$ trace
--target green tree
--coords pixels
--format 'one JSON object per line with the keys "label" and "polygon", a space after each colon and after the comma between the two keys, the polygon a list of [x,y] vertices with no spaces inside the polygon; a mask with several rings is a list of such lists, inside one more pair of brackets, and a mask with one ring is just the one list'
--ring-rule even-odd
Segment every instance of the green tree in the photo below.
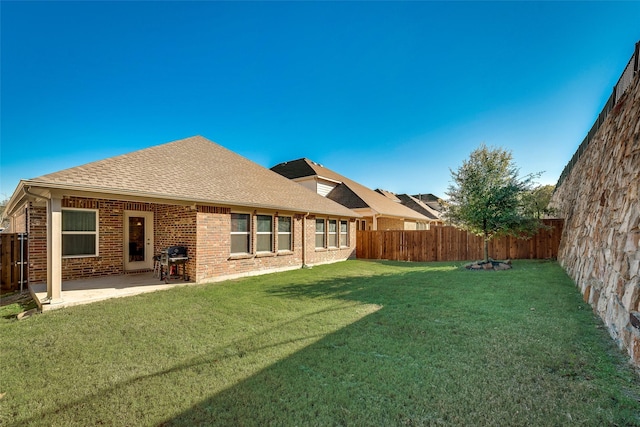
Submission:
{"label": "green tree", "polygon": [[452,180],[447,192],[448,199],[445,204],[445,219],[452,224],[484,238],[484,261],[489,262],[489,241],[495,237],[507,235],[530,236],[542,225],[540,221],[535,219],[525,204],[526,194],[531,191],[534,181],[540,174],[530,174],[522,178],[519,177],[519,172],[513,161],[511,152],[501,148],[488,148],[483,144],[473,152],[457,171],[451,170]]}
{"label": "green tree", "polygon": [[2,219],[6,206],[8,203],[9,199],[5,198],[1,200],[0,201],[0,228],[4,229],[8,227],[9,222],[6,220],[2,221]]}
{"label": "green tree", "polygon": [[553,209],[549,207],[550,200],[555,189],[555,185],[541,185],[526,193],[524,197],[525,203],[530,215],[534,216],[537,219],[541,219],[548,215],[552,215],[555,213]]}

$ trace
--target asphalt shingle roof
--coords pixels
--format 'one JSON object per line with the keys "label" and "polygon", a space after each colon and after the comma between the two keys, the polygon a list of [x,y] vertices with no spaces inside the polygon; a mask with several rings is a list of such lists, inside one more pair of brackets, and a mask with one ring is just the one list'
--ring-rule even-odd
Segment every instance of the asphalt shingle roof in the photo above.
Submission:
{"label": "asphalt shingle roof", "polygon": [[419,200],[412,196],[405,194],[400,194],[395,196],[401,200],[402,204],[422,214],[431,219],[438,220],[440,219],[440,213],[425,203]]}
{"label": "asphalt shingle roof", "polygon": [[28,184],[118,194],[138,194],[142,196],[215,204],[258,207],[343,216],[359,216],[345,207],[328,199],[201,136],[195,136],[184,139],[109,158],[38,177],[27,181]]}
{"label": "asphalt shingle roof", "polygon": [[[277,172],[292,179],[316,175],[321,178],[325,178],[342,183],[355,195],[360,199],[370,208],[382,215],[421,221],[427,221],[429,218],[397,202],[395,202],[379,193],[306,158],[305,158],[282,163],[271,168],[272,170]],[[346,193],[343,188],[340,193],[343,197]],[[354,199],[351,195],[349,200]]]}

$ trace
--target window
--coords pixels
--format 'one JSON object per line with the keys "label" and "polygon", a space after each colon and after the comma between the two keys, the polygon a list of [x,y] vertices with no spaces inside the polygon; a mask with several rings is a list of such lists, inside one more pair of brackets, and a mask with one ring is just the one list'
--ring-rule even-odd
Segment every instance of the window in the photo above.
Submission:
{"label": "window", "polygon": [[343,247],[347,247],[349,246],[348,231],[348,221],[344,220],[340,220],[340,246]]}
{"label": "window", "polygon": [[241,214],[231,213],[231,253],[249,253],[250,249],[250,214]]}
{"label": "window", "polygon": [[257,215],[257,227],[256,246],[257,252],[273,252],[273,217],[268,215]]}
{"label": "window", "polygon": [[66,257],[71,257],[94,256],[98,255],[98,211],[85,209],[62,209],[62,255]]}
{"label": "window", "polygon": [[331,247],[337,247],[338,243],[337,220],[329,220],[328,223],[328,246]]}
{"label": "window", "polygon": [[292,246],[291,235],[292,237],[291,228],[291,217],[286,217],[278,216],[278,251],[292,251]]}
{"label": "window", "polygon": [[325,246],[325,220],[323,219],[316,219],[315,243],[315,248],[324,248]]}

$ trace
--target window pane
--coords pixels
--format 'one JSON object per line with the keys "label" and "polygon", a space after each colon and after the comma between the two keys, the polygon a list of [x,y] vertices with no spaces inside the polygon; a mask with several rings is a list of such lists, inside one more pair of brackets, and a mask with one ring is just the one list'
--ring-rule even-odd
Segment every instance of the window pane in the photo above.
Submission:
{"label": "window pane", "polygon": [[325,247],[324,240],[325,237],[324,234],[316,234],[315,242],[315,246],[318,248],[323,248]]}
{"label": "window pane", "polygon": [[329,220],[329,233],[335,233],[337,229],[337,221],[335,220]]}
{"label": "window pane", "polygon": [[291,217],[284,217],[278,216],[278,251],[291,251]]}
{"label": "window pane", "polygon": [[331,247],[336,247],[337,245],[337,235],[335,234],[329,234],[328,239],[330,248]]}
{"label": "window pane", "polygon": [[341,247],[347,247],[349,246],[348,227],[348,222],[346,221],[340,221],[340,238],[339,242]]}
{"label": "window pane", "polygon": [[257,251],[260,252],[271,252],[272,250],[272,235],[270,234],[258,234],[256,237]]}
{"label": "window pane", "polygon": [[91,211],[62,210],[62,231],[96,231],[96,211]]}
{"label": "window pane", "polygon": [[278,237],[278,250],[283,251],[287,250],[291,250],[291,234],[279,234]]}
{"label": "window pane", "polygon": [[68,235],[63,233],[62,238],[62,255],[65,256],[92,255],[96,255],[96,236],[92,234],[89,235],[77,234]]}
{"label": "window pane", "polygon": [[322,219],[316,219],[316,233],[322,232],[323,233],[324,233],[325,227],[325,221]]}
{"label": "window pane", "polygon": [[249,214],[237,214],[231,213],[231,232],[249,232]]}
{"label": "window pane", "polygon": [[257,218],[257,232],[272,232],[272,216],[258,215]]}
{"label": "window pane", "polygon": [[231,253],[249,253],[249,234],[235,234],[231,236]]}
{"label": "window pane", "polygon": [[129,228],[129,239],[128,246],[129,252],[128,254],[129,262],[144,261],[145,257],[145,217],[130,217],[128,226]]}
{"label": "window pane", "polygon": [[281,232],[291,232],[291,217],[278,217],[278,231]]}

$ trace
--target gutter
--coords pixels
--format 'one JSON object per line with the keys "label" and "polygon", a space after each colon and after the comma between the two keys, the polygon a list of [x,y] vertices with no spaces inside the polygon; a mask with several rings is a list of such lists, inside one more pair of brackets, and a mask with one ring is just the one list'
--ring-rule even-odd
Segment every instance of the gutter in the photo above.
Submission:
{"label": "gutter", "polygon": [[307,259],[306,238],[306,221],[307,217],[311,214],[308,212],[303,216],[302,221],[302,264],[301,268],[306,269],[311,267],[307,265]]}
{"label": "gutter", "polygon": [[50,200],[50,197],[48,197],[38,194],[31,192],[31,187],[28,187],[24,186],[23,189],[24,194],[30,196],[34,197],[37,201],[37,199],[41,199]]}
{"label": "gutter", "polygon": [[[293,206],[288,206],[254,203],[250,203],[242,201],[200,199],[183,197],[176,195],[163,194],[108,188],[81,185],[31,182],[24,182],[32,186],[70,191],[83,191],[107,195],[124,196],[143,198],[159,199],[163,200],[184,202],[200,204],[207,204],[227,206],[245,206],[260,209],[282,210],[283,208],[289,211],[305,212],[309,208],[304,208]],[[362,216],[357,213],[345,207],[343,208],[348,212],[324,211],[313,211],[317,214],[358,218]],[[35,197],[43,198],[44,196],[27,193]]]}

